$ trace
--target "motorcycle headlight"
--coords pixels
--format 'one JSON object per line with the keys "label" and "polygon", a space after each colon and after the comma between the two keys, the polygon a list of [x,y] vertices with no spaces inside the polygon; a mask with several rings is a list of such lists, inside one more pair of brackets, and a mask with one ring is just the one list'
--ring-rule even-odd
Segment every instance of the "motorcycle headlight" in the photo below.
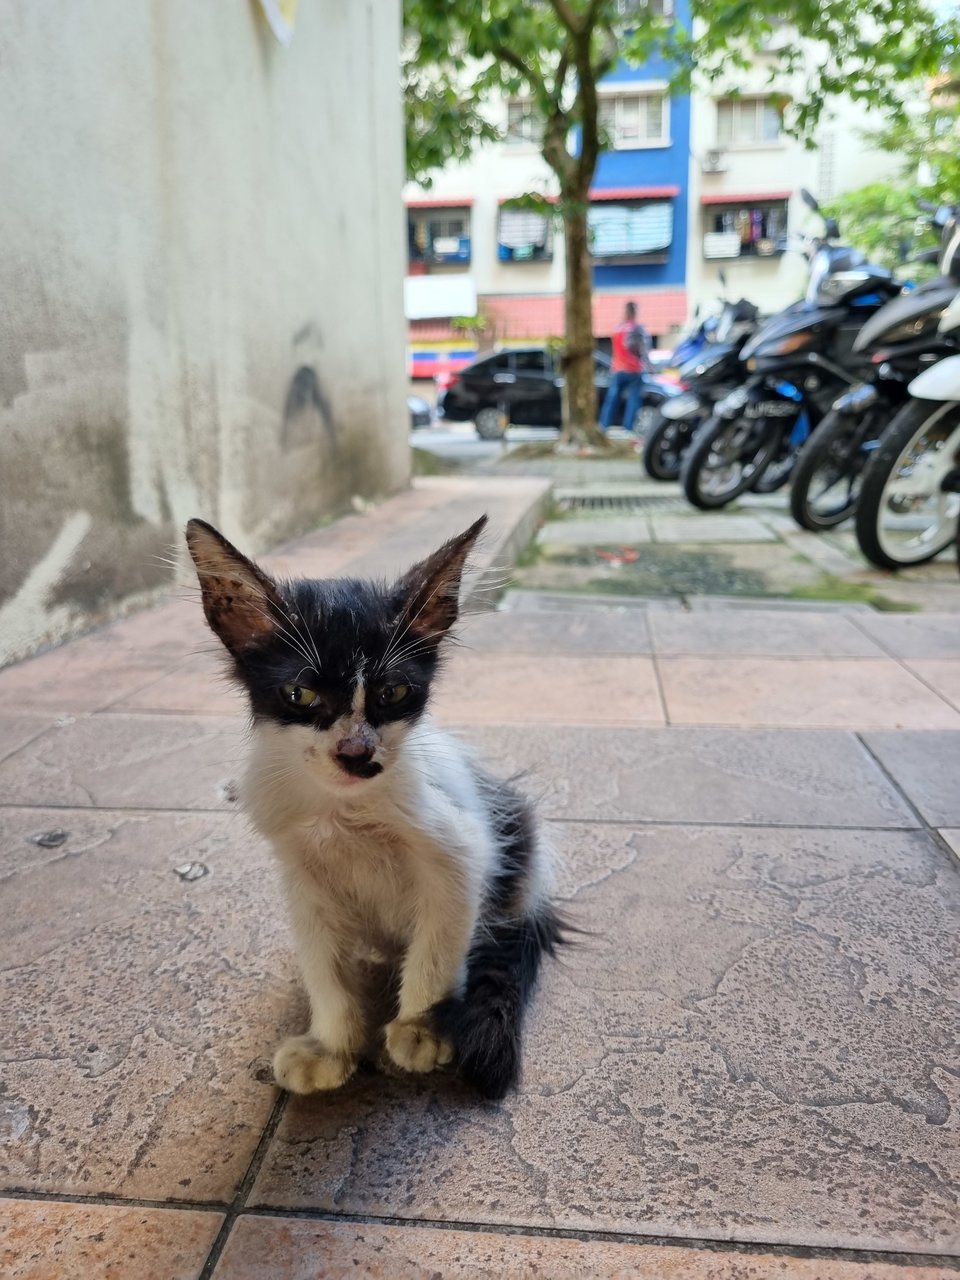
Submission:
{"label": "motorcycle headlight", "polygon": [[785,355],[802,349],[810,344],[813,336],[810,331],[802,331],[785,337],[775,348],[763,354],[772,355]]}
{"label": "motorcycle headlight", "polygon": [[[909,341],[919,336],[932,328],[933,322],[940,316],[939,328],[943,331],[943,321],[950,308],[945,308],[943,313],[934,311],[905,322],[895,328],[883,334],[884,343]],[[958,313],[955,323],[960,323],[960,313]]]}
{"label": "motorcycle headlight", "polygon": [[960,327],[960,293],[958,293],[943,313],[939,322],[938,328],[941,333],[945,333],[952,332]]}
{"label": "motorcycle headlight", "polygon": [[679,371],[679,375],[682,380],[689,380],[701,377],[723,362],[726,357],[724,352],[720,354],[708,354],[684,365]]}
{"label": "motorcycle headlight", "polygon": [[860,270],[851,270],[824,276],[820,282],[816,294],[816,301],[824,305],[830,305],[847,295],[859,285],[867,282],[870,278],[870,273]]}

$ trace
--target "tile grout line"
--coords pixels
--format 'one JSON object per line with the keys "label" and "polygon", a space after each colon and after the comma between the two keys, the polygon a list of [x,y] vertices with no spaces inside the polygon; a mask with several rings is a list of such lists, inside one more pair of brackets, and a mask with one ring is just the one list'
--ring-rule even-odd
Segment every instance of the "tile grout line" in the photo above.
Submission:
{"label": "tile grout line", "polygon": [[[924,659],[899,659],[900,664],[905,671],[925,686],[950,708],[960,713],[960,703],[955,702],[950,698],[935,688],[920,672],[913,669],[908,663],[925,661]],[[929,659],[927,661],[938,661],[935,659]]]}
{"label": "tile grout line", "polygon": [[[556,1227],[533,1223],[503,1223],[450,1219],[406,1218],[394,1215],[380,1215],[264,1204],[248,1207],[239,1201],[248,1195],[284,1109],[285,1096],[279,1096],[232,1204],[214,1200],[160,1200],[98,1193],[89,1195],[60,1192],[47,1192],[14,1187],[0,1189],[0,1200],[102,1207],[139,1208],[172,1212],[219,1212],[234,1223],[240,1215],[317,1222],[389,1226],[404,1228],[455,1231],[477,1234],[623,1243],[640,1247],[659,1246],[696,1249],[709,1252],[770,1253],[784,1257],[833,1259],[866,1262],[886,1262],[900,1265],[960,1267],[960,1256],[951,1254],[915,1253],[907,1250],[787,1243],[780,1241],[733,1241],[727,1238],[648,1235],[637,1232]],[[212,1265],[216,1265],[228,1234],[221,1228],[224,1239]],[[206,1264],[198,1280],[205,1280],[209,1274]]]}
{"label": "tile grout line", "polygon": [[848,1246],[808,1245],[778,1241],[737,1241],[722,1237],[693,1237],[557,1227],[531,1223],[504,1223],[451,1219],[407,1218],[396,1216],[265,1205],[257,1205],[245,1211],[245,1216],[288,1219],[336,1224],[351,1224],[462,1232],[480,1235],[493,1235],[619,1243],[644,1247],[654,1246],[684,1248],[714,1253],[771,1253],[783,1257],[836,1259],[843,1261],[884,1262],[896,1265],[947,1266],[960,1270],[960,1256],[947,1253],[920,1253],[904,1250]]}
{"label": "tile grout line", "polygon": [[917,680],[947,706],[953,710],[960,712],[960,707],[939,691],[924,677],[907,664],[911,662],[924,661],[924,658],[910,658],[896,654],[891,648],[880,639],[873,637],[861,627],[856,628],[888,656],[892,659],[908,674]]}
{"label": "tile grout line", "polygon": [[280,1090],[275,1101],[244,1175],[226,1212],[222,1223],[198,1276],[198,1280],[210,1280],[228,1240],[234,1225],[246,1206],[246,1202],[286,1108],[288,1094]]}
{"label": "tile grout line", "polygon": [[[803,830],[884,832],[895,833],[920,829],[934,831],[938,829],[923,821],[910,825],[885,825],[867,822],[850,825],[834,823],[818,823],[795,821],[712,819],[685,820],[665,818],[635,817],[616,818],[604,816],[567,817],[543,812],[544,821],[554,824],[581,825],[609,825],[639,828],[656,827],[703,829],[718,828],[741,828],[755,830]],[[0,803],[0,811],[41,811],[120,814],[131,813],[144,815],[221,816],[240,818],[244,816],[241,810],[212,809],[152,808],[140,805],[133,806],[64,804],[44,803],[33,805],[22,803]]]}
{"label": "tile grout line", "polygon": [[660,661],[660,656],[656,652],[651,639],[651,658],[655,680],[664,720],[665,727],[673,727],[669,712]]}
{"label": "tile grout line", "polygon": [[0,1188],[0,1200],[18,1200],[41,1203],[88,1205],[103,1207],[140,1208],[177,1211],[226,1213],[230,1207],[225,1201],[211,1200],[162,1200],[140,1197],[129,1197],[102,1192],[85,1195],[77,1193],[46,1191],[13,1186]]}
{"label": "tile grout line", "polygon": [[906,792],[877,754],[864,736],[869,730],[861,730],[853,734],[856,740],[877,766],[882,775],[918,821],[920,827],[929,836],[938,837],[937,828],[927,821]]}

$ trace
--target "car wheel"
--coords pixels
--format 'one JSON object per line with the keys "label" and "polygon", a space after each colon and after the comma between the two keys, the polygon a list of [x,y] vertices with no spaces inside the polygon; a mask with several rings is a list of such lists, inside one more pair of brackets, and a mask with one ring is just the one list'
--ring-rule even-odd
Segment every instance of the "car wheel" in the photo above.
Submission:
{"label": "car wheel", "polygon": [[508,414],[500,407],[486,406],[478,411],[475,417],[475,426],[478,436],[484,440],[499,440],[503,438],[509,422]]}

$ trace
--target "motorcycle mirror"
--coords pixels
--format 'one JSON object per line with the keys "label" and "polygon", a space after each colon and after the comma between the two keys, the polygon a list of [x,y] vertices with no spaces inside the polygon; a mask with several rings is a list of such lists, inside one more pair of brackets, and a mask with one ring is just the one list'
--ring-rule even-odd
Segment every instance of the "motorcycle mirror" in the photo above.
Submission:
{"label": "motorcycle mirror", "polygon": [[840,233],[839,225],[835,219],[831,218],[825,218],[825,234],[828,239],[835,239],[839,237]]}
{"label": "motorcycle mirror", "polygon": [[815,197],[803,186],[800,190],[800,196],[803,201],[812,212],[819,212],[819,205]]}

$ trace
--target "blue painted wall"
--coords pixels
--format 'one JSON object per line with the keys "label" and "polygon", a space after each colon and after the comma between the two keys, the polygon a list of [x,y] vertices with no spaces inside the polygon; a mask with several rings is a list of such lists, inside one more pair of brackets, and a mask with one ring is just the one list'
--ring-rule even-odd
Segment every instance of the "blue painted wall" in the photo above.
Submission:
{"label": "blue painted wall", "polygon": [[[690,133],[690,95],[677,95],[670,99],[670,146],[662,147],[611,151],[601,155],[593,184],[594,188],[613,188],[631,186],[678,186],[681,192],[673,200],[674,209],[673,238],[667,262],[660,264],[595,267],[593,275],[595,287],[610,288],[681,286],[685,284],[688,216],[688,188]],[[662,81],[669,79],[669,68],[657,57],[640,68],[620,64],[606,79],[611,83]],[[686,3],[682,1],[676,5],[678,19],[686,25],[690,22]]]}

